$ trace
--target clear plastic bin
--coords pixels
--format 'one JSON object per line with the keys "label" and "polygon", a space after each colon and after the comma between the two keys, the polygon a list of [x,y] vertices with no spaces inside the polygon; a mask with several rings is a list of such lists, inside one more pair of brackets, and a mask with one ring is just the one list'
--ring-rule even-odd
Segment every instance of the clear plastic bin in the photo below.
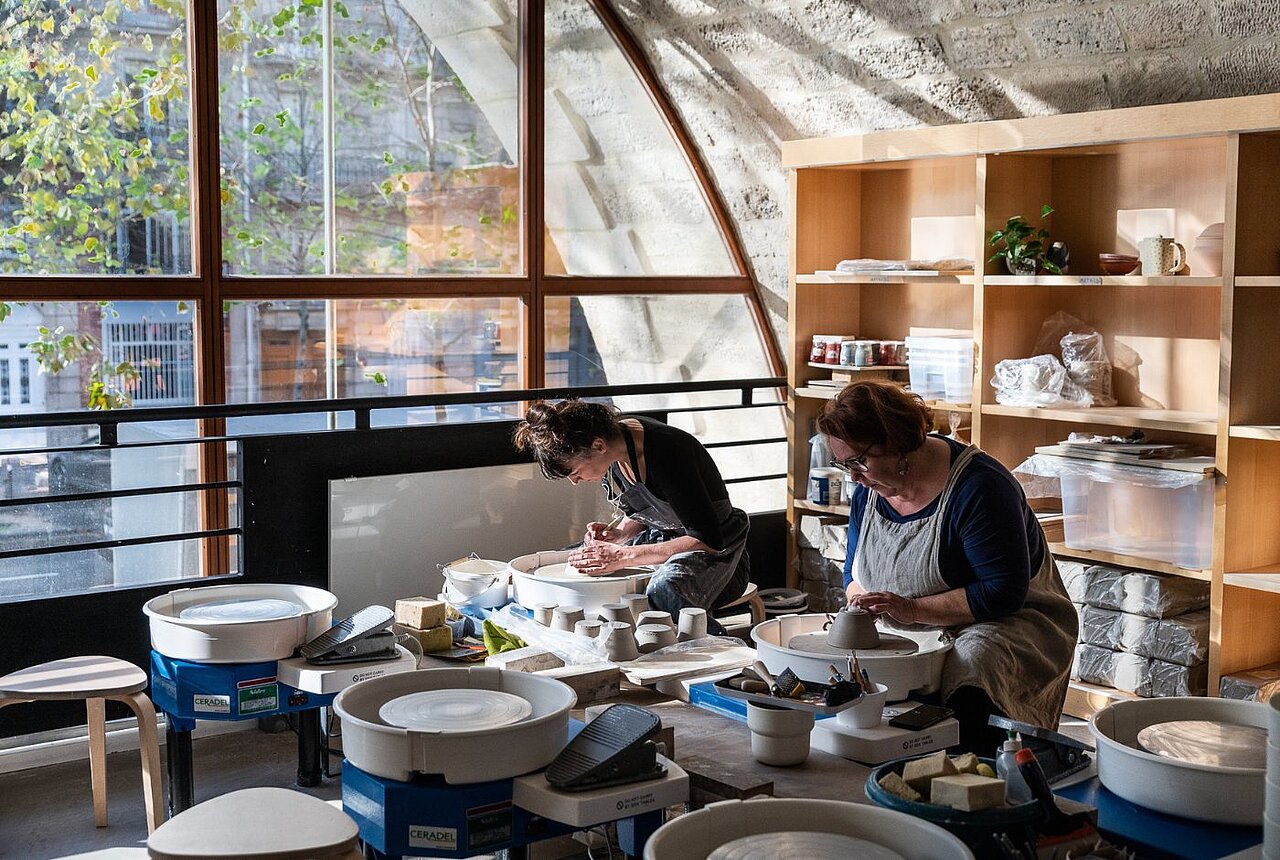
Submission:
{"label": "clear plastic bin", "polygon": [[1155,485],[1156,475],[1148,482],[1141,473],[1154,470],[1143,467],[1113,466],[1100,462],[1090,463],[1092,474],[1062,474],[1061,481],[1064,522],[1064,542],[1069,548],[1106,551],[1167,562],[1183,568],[1202,570],[1211,566],[1215,477],[1206,476],[1175,488]]}
{"label": "clear plastic bin", "polygon": [[960,404],[971,403],[974,369],[974,342],[969,338],[939,337],[909,337],[906,341],[911,390],[927,400],[940,400]]}

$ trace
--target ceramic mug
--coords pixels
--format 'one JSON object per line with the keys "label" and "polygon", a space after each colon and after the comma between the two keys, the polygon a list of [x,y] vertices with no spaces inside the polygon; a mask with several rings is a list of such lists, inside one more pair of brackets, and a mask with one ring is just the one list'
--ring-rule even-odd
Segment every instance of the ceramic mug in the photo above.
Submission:
{"label": "ceramic mug", "polygon": [[1160,236],[1144,238],[1138,244],[1142,276],[1162,276],[1180,273],[1185,268],[1187,256],[1185,247],[1171,238]]}
{"label": "ceramic mug", "polygon": [[594,619],[585,619],[577,621],[574,627],[574,633],[578,635],[594,639],[600,635],[603,626],[601,621]]}
{"label": "ceramic mug", "polygon": [[559,606],[555,603],[539,603],[534,605],[534,621],[540,625],[550,627],[553,619],[554,611]]}
{"label": "ceramic mug", "polygon": [[640,653],[649,653],[676,643],[677,635],[672,625],[664,623],[643,624],[636,629],[635,636]]}
{"label": "ceramic mug", "polygon": [[650,624],[659,624],[674,625],[674,621],[670,613],[659,610],[647,610],[639,614],[637,621],[637,630],[641,625]]}
{"label": "ceramic mug", "polygon": [[678,624],[678,640],[683,641],[701,638],[707,636],[707,613],[705,609],[693,607],[685,607],[680,610]]}
{"label": "ceramic mug", "polygon": [[615,662],[626,662],[636,659],[639,655],[637,644],[632,625],[624,622],[610,622],[606,625],[607,630],[602,629],[602,634],[605,638],[606,655],[609,660]]}
{"label": "ceramic mug", "polygon": [[634,618],[628,605],[620,603],[613,603],[603,604],[600,609],[600,616],[602,621],[606,622],[623,622],[629,624],[634,623]]}
{"label": "ceramic mug", "polygon": [[647,595],[639,593],[621,595],[621,602],[627,605],[631,611],[633,623],[637,623],[641,613],[649,610],[649,604]]}
{"label": "ceramic mug", "polygon": [[578,606],[559,606],[553,610],[551,628],[567,632],[573,632],[577,622],[585,619],[584,610]]}

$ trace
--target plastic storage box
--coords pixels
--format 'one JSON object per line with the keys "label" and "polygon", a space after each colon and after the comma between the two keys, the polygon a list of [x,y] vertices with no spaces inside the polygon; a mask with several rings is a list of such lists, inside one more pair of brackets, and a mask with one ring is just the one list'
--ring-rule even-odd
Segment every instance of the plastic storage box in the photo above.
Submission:
{"label": "plastic storage box", "polygon": [[1092,461],[1088,469],[1060,475],[1064,518],[1064,542],[1068,548],[1106,551],[1163,561],[1185,568],[1201,570],[1211,566],[1214,477],[1135,466],[1118,466]]}
{"label": "plastic storage box", "polygon": [[911,390],[927,400],[940,400],[960,404],[971,403],[974,369],[974,344],[971,338],[924,336],[907,336],[906,342]]}

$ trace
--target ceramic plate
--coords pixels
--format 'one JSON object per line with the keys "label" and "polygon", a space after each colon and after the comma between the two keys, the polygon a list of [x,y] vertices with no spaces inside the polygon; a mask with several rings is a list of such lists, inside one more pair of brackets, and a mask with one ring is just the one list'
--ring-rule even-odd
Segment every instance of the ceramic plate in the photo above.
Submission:
{"label": "ceramic plate", "polygon": [[792,860],[825,860],[838,857],[859,858],[863,860],[905,860],[900,854],[868,840],[836,833],[801,831],[783,831],[741,837],[718,847],[708,855],[707,860],[775,860],[781,856]]}
{"label": "ceramic plate", "polygon": [[440,732],[468,732],[499,728],[520,722],[532,714],[532,703],[518,696],[500,691],[477,689],[446,689],[417,692],[391,699],[379,708],[379,718],[389,725],[421,731]]}
{"label": "ceramic plate", "polygon": [[[805,653],[836,656],[847,656],[849,651],[835,648],[827,643],[826,631],[818,631],[794,636],[787,644],[788,649]],[[920,645],[913,640],[902,636],[881,632],[880,634],[880,646],[872,649],[858,649],[858,655],[881,656],[903,656],[917,653]]]}
{"label": "ceramic plate", "polygon": [[207,602],[189,606],[182,610],[178,617],[185,620],[213,622],[274,620],[297,616],[305,613],[305,608],[296,602],[275,598],[242,598]]}
{"label": "ceramic plate", "polygon": [[1189,763],[1217,767],[1266,768],[1265,748],[1267,741],[1267,730],[1259,727],[1204,720],[1184,720],[1151,724],[1138,732],[1137,739],[1140,749],[1153,754]]}

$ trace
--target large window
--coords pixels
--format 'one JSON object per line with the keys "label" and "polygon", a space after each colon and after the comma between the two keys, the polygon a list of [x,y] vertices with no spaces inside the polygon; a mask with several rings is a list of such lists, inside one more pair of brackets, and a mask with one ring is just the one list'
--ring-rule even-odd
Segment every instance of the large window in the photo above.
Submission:
{"label": "large window", "polygon": [[[49,415],[48,426],[0,429],[0,600],[229,572],[238,522],[235,450],[221,435],[350,426],[351,415],[251,416],[201,424],[206,442],[173,444],[179,424],[190,439],[194,418],[121,426],[120,447],[99,446],[97,426],[55,416],[72,411],[385,397],[373,425],[482,420],[514,416],[517,403],[410,408],[396,397],[619,383],[762,377],[776,372],[754,288],[705,170],[636,59],[640,54],[609,9],[584,0],[199,0],[0,0],[0,417]],[[672,413],[708,442],[781,435],[777,408],[739,411],[733,420]],[[730,477],[781,472],[782,454],[730,453],[715,452]],[[625,408],[714,406],[703,394],[619,402]],[[529,12],[543,16],[544,29],[523,25]]]}

